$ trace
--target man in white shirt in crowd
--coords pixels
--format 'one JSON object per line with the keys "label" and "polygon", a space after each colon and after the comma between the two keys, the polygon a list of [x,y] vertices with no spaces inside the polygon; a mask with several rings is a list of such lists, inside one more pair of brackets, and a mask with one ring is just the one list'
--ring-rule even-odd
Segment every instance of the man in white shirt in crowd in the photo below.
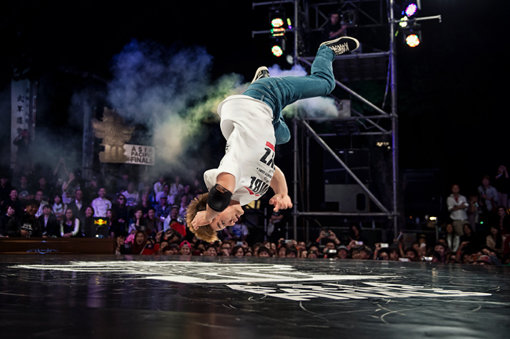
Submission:
{"label": "man in white shirt in crowd", "polygon": [[281,111],[288,105],[300,99],[329,95],[336,85],[332,65],[335,56],[351,52],[359,48],[359,41],[350,37],[343,37],[322,43],[318,50],[311,68],[311,75],[276,78],[271,78],[266,67],[260,67],[248,89],[241,95],[228,96],[218,107],[221,131],[226,140],[225,154],[217,168],[204,172],[204,181],[209,191],[190,203],[188,210],[187,221],[191,231],[200,239],[211,242],[217,239],[217,231],[234,224],[244,212],[241,207],[263,196],[271,187],[275,194],[268,202],[274,206],[274,212],[292,207],[284,174],[275,164],[275,145],[286,143],[290,140],[290,132],[283,118]]}
{"label": "man in white shirt in crowd", "polygon": [[91,205],[94,210],[94,217],[97,217],[106,218],[108,209],[112,209],[112,205],[111,201],[106,198],[106,191],[104,187],[101,187],[98,191],[98,197],[96,198],[92,201]]}
{"label": "man in white shirt in crowd", "polygon": [[452,221],[452,225],[456,234],[462,237],[463,233],[463,225],[468,222],[467,210],[469,206],[466,197],[460,194],[460,188],[458,184],[453,184],[451,189],[451,193],[447,199],[447,206],[450,213],[450,217]]}
{"label": "man in white shirt in crowd", "polygon": [[139,203],[140,199],[139,194],[135,189],[135,185],[133,182],[129,182],[126,190],[120,193],[126,198],[126,206],[130,207],[134,207],[135,206]]}

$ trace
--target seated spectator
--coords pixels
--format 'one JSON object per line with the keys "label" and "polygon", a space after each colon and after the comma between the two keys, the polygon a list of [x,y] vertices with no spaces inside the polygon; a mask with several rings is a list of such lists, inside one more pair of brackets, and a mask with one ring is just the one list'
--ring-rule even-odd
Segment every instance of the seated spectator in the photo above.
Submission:
{"label": "seated spectator", "polygon": [[126,198],[126,206],[130,207],[134,207],[139,204],[140,200],[140,196],[138,192],[135,189],[135,185],[133,182],[129,182],[126,190],[120,193]]}
{"label": "seated spectator", "polygon": [[345,245],[340,245],[337,249],[337,258],[340,259],[348,259],[350,255],[350,253],[348,249]]}
{"label": "seated spectator", "polygon": [[179,250],[180,255],[189,256],[191,256],[191,252],[192,248],[191,244],[187,241],[184,241],[179,245],[180,251]]}
{"label": "seated spectator", "polygon": [[165,202],[169,201],[168,200],[169,193],[170,189],[170,187],[168,184],[164,184],[163,187],[163,189],[155,194],[155,198],[156,202],[160,202],[161,198],[164,197],[166,198]]}
{"label": "seated spectator", "polygon": [[42,190],[37,190],[34,197],[35,203],[36,201],[39,205],[38,211],[37,211],[35,216],[38,218],[39,217],[42,215],[42,207],[49,204],[46,197],[45,198],[44,194]]}
{"label": "seated spectator", "polygon": [[131,241],[131,237],[128,241],[129,236],[127,239],[126,237],[126,242],[131,242],[132,240],[132,244],[130,247],[130,254],[137,255],[141,254],[145,247],[147,240],[145,233],[141,231],[137,231],[134,235]]}
{"label": "seated spectator", "polygon": [[245,251],[243,247],[241,246],[235,246],[232,250],[232,256],[237,257],[244,257],[245,255]]}
{"label": "seated spectator", "polygon": [[54,196],[53,203],[51,206],[52,210],[53,213],[59,222],[63,219],[64,214],[66,210],[66,205],[62,202],[62,198],[59,194],[55,194]]}
{"label": "seated spectator", "polygon": [[129,223],[128,233],[134,233],[138,231],[140,231],[145,232],[148,237],[151,233],[152,232],[147,232],[146,222],[144,217],[143,216],[143,211],[140,209],[136,209]]}
{"label": "seated spectator", "polygon": [[438,242],[434,247],[433,256],[432,262],[439,263],[446,263],[448,258],[448,249],[446,245],[442,242]]}
{"label": "seated spectator", "polygon": [[38,230],[37,235],[45,237],[60,237],[60,225],[56,217],[52,212],[52,209],[50,205],[44,205],[43,208],[43,213],[37,220],[38,226]]}
{"label": "seated spectator", "polygon": [[205,256],[217,256],[218,254],[216,248],[212,245],[210,245],[206,247],[206,249],[203,254]]}
{"label": "seated spectator", "polygon": [[161,224],[160,220],[156,217],[156,213],[154,208],[150,207],[147,212],[147,216],[145,222],[146,222],[147,232],[149,234],[155,234],[160,231],[161,231]]}
{"label": "seated spectator", "polygon": [[296,248],[292,246],[293,247],[288,248],[287,250],[286,257],[289,258],[297,258],[298,256],[298,252]]}
{"label": "seated spectator", "polygon": [[271,257],[272,255],[269,249],[264,246],[260,246],[258,249],[257,253],[257,257]]}
{"label": "seated spectator", "polygon": [[500,256],[503,252],[503,238],[500,231],[498,226],[494,225],[490,225],[490,233],[486,236],[486,240],[485,245],[491,250],[495,252]]}
{"label": "seated spectator", "polygon": [[[450,251],[455,252],[456,252],[460,244],[460,238],[459,233],[455,231],[452,223],[447,223],[446,227],[445,228],[445,233],[443,236]],[[463,230],[462,232],[461,233],[463,234]]]}
{"label": "seated spectator", "polygon": [[74,200],[73,198],[67,207],[72,209],[73,213],[73,215],[77,217],[83,222],[83,220],[85,216],[85,210],[87,206],[86,202],[82,199],[84,195],[82,189],[76,189],[74,195]]}
{"label": "seated spectator", "polygon": [[0,237],[14,237],[19,236],[18,231],[19,233],[19,221],[17,216],[16,216],[14,208],[11,206],[7,206],[7,211],[1,216],[0,221]]}
{"label": "seated spectator", "polygon": [[79,235],[80,225],[80,219],[73,215],[73,210],[69,208],[65,210],[65,214],[63,220],[61,220],[60,225],[60,233],[61,237],[69,238],[70,237],[75,237]]}
{"label": "seated spectator", "polygon": [[140,254],[143,255],[153,255],[157,253],[155,249],[155,241],[153,238],[149,237],[145,238],[147,239],[145,245]]}
{"label": "seated spectator", "polygon": [[371,251],[365,246],[361,246],[363,247],[357,247],[353,249],[352,250],[352,259],[365,260],[366,260],[370,259],[371,255]]}
{"label": "seated spectator", "polygon": [[119,194],[115,203],[111,206],[113,218],[112,223],[116,229],[122,232],[127,232],[129,227],[130,213],[128,206],[126,204],[126,199],[123,194]]}
{"label": "seated spectator", "polygon": [[92,238],[96,236],[96,226],[94,220],[94,211],[92,207],[88,205],[85,209],[81,232],[83,237]]}
{"label": "seated spectator", "polygon": [[24,209],[23,205],[18,198],[18,193],[16,189],[11,189],[9,193],[8,198],[2,202],[2,211],[4,214],[7,210],[7,206],[11,206],[15,211],[16,216],[21,218],[22,217],[24,213]]}
{"label": "seated spectator", "polygon": [[33,199],[33,194],[32,194],[29,186],[28,179],[26,175],[21,175],[18,186],[17,187],[18,197],[21,201],[26,203],[28,201]]}
{"label": "seated spectator", "polygon": [[186,226],[185,226],[183,221],[178,217],[178,207],[174,204],[171,209],[170,213],[165,219],[163,224],[163,228],[165,231],[169,229],[172,229],[176,231],[181,234],[182,238],[186,236]]}
{"label": "seated spectator", "polygon": [[164,221],[168,216],[169,215],[171,210],[171,206],[167,204],[167,196],[163,196],[158,199],[158,204],[155,208],[156,217],[160,219],[161,222],[165,222]]}
{"label": "seated spectator", "polygon": [[390,247],[388,251],[389,255],[389,260],[392,261],[399,261],[400,258],[399,251],[398,249],[394,247]]}
{"label": "seated spectator", "polygon": [[231,252],[231,244],[228,242],[223,242],[221,245],[220,250],[220,254],[223,256],[230,256]]}
{"label": "seated spectator", "polygon": [[128,254],[129,252],[125,245],[125,236],[121,235],[120,235],[115,238],[115,246],[114,253],[117,255]]}

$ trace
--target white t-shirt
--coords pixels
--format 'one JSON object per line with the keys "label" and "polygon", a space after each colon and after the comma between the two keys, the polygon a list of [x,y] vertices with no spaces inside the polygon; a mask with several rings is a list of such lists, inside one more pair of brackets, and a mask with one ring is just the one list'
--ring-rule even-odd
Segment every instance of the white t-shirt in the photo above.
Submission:
{"label": "white t-shirt", "polygon": [[272,109],[263,102],[244,95],[234,95],[225,99],[218,107],[218,113],[221,119],[220,126],[223,135],[227,141],[224,155],[218,168],[209,170],[204,173],[204,181],[208,190],[215,185],[217,176],[223,172],[232,174],[236,180],[236,184],[233,194],[232,199],[240,202],[242,206],[260,198],[267,192],[275,169],[274,159],[275,155],[275,135],[272,123]]}
{"label": "white t-shirt", "polygon": [[[451,194],[447,199],[447,205],[448,209],[450,212],[450,218],[453,220],[466,220],[468,219],[467,214],[467,209],[469,205],[465,196],[459,194],[457,199],[456,200],[453,194]],[[457,206],[461,206],[463,208],[453,211],[451,209]]]}

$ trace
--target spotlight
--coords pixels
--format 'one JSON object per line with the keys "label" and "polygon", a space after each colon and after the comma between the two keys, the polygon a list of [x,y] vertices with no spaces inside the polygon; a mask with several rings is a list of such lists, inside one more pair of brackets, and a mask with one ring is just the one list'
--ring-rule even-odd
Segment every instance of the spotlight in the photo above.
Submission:
{"label": "spotlight", "polygon": [[417,13],[421,8],[421,1],[419,0],[413,0],[409,1],[409,0],[404,3],[402,14],[410,18],[411,17],[415,16]]}
{"label": "spotlight", "polygon": [[410,3],[405,9],[405,14],[407,17],[411,17],[411,16],[415,15],[418,9],[418,8],[417,4],[414,3]]}
{"label": "spotlight", "polygon": [[419,34],[418,34],[414,32],[409,32],[411,33],[406,33],[405,37],[405,41],[408,46],[413,48],[418,46],[419,45],[421,40]]}
{"label": "spotlight", "polygon": [[281,57],[283,54],[283,50],[282,46],[278,45],[273,45],[271,49],[272,54],[277,57]]}

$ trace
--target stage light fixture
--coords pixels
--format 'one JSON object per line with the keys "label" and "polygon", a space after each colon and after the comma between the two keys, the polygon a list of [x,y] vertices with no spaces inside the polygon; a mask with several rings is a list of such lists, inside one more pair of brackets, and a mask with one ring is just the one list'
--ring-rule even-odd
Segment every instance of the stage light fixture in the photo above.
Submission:
{"label": "stage light fixture", "polygon": [[277,57],[281,57],[283,54],[283,48],[279,45],[273,45],[271,49],[272,54]]}
{"label": "stage light fixture", "polygon": [[414,32],[409,32],[411,33],[406,34],[405,39],[406,44],[410,47],[416,47],[420,44],[421,40],[419,34],[418,34]]}
{"label": "stage light fixture", "polygon": [[412,0],[410,1],[406,1],[403,6],[402,15],[404,15],[410,18],[416,15],[421,8],[421,1],[419,0]]}

